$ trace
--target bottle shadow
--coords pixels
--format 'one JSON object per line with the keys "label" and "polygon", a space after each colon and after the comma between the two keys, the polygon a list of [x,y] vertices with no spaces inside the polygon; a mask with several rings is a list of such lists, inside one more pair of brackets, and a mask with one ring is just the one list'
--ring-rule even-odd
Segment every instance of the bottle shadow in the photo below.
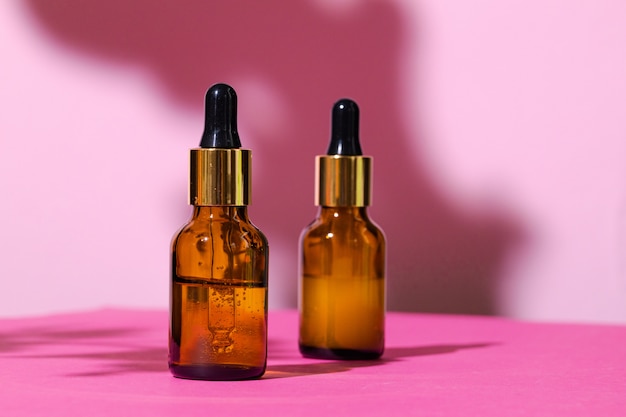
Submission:
{"label": "bottle shadow", "polygon": [[7,354],[16,353],[43,346],[70,344],[74,346],[105,346],[112,344],[105,340],[118,339],[141,332],[141,329],[131,328],[74,329],[76,330],[63,329],[48,326],[35,326],[17,330],[0,332],[0,354]]}
{"label": "bottle shadow", "polygon": [[[375,157],[373,218],[380,224],[388,237],[388,306],[390,310],[476,314],[497,314],[497,293],[507,256],[523,236],[521,224],[514,216],[493,206],[478,213],[452,203],[438,187],[439,180],[426,168],[431,164],[421,146],[424,138],[406,108],[407,86],[402,84],[407,44],[411,41],[406,30],[416,22],[407,20],[406,12],[393,2],[359,2],[347,13],[330,12],[312,0],[239,2],[216,0],[187,0],[182,7],[178,2],[155,2],[151,0],[66,1],[25,0],[29,11],[52,37],[87,54],[123,65],[143,68],[157,76],[171,103],[196,113],[198,122],[198,141],[201,133],[203,96],[207,87],[217,81],[231,83],[239,93],[239,120],[256,121],[247,125],[249,137],[254,138],[255,161],[260,161],[254,179],[254,202],[250,209],[252,219],[263,230],[279,255],[275,270],[270,301],[277,297],[281,307],[296,307],[297,243],[301,229],[313,219],[314,156],[325,152],[329,135],[330,108],[337,99],[349,96],[361,106],[361,142],[365,153]],[[169,213],[188,213],[184,202],[164,197]],[[181,150],[198,145],[194,137],[180,142]]]}
{"label": "bottle shadow", "polygon": [[[137,346],[138,335],[148,332],[154,329],[127,327],[120,327],[68,330],[58,326],[34,326],[0,333],[0,358],[10,358],[18,360],[57,360],[61,372],[64,360],[72,361],[72,368],[75,372],[62,374],[68,377],[99,377],[124,374],[168,372],[166,346]],[[485,348],[499,344],[492,342],[465,344],[433,345],[405,347],[387,347],[381,359],[347,361],[327,360],[305,363],[283,364],[272,364],[273,361],[303,360],[291,341],[270,339],[268,343],[268,367],[262,379],[271,379],[295,377],[344,372],[357,368],[380,366],[412,357],[447,354],[469,349]],[[38,353],[42,348],[52,353]]]}
{"label": "bottle shadow", "polygon": [[[167,351],[165,347],[138,346],[129,343],[126,338],[140,334],[146,329],[123,327],[92,329],[80,329],[70,330],[48,326],[46,327],[30,327],[13,331],[0,333],[0,358],[6,358],[32,360],[37,359],[78,360],[87,365],[86,370],[72,373],[65,376],[103,376],[139,372],[164,372],[168,371],[167,362]],[[36,352],[44,347],[47,351],[59,352],[65,346],[70,353],[52,353],[40,354]],[[74,365],[72,369],[79,369],[82,367]]]}
{"label": "bottle shadow", "polygon": [[434,345],[407,347],[391,347],[386,349],[384,354],[380,359],[374,360],[338,361],[326,361],[317,363],[277,365],[269,366],[262,379],[270,379],[297,377],[344,372],[357,368],[382,366],[393,362],[397,362],[409,357],[415,357],[445,354],[449,354],[468,349],[484,348],[496,345],[499,343],[488,342],[484,343],[439,345]]}
{"label": "bottle shadow", "polygon": [[167,357],[167,348],[130,348],[125,350],[106,352],[73,354],[21,355],[18,357],[32,359],[79,360],[90,361],[89,370],[75,372],[64,374],[64,376],[71,377],[100,377],[124,374],[141,373],[149,373],[168,372]]}

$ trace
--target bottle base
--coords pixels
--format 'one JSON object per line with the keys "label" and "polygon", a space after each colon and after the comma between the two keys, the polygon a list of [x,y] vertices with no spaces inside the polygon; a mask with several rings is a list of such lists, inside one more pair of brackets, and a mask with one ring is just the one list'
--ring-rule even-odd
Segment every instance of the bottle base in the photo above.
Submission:
{"label": "bottle base", "polygon": [[382,350],[343,349],[322,348],[309,346],[300,344],[299,347],[300,352],[304,357],[318,359],[345,360],[371,360],[380,358],[382,354]]}
{"label": "bottle base", "polygon": [[169,368],[171,373],[178,378],[198,380],[227,381],[241,380],[258,379],[265,373],[265,367],[256,367],[237,365],[178,365],[169,363]]}

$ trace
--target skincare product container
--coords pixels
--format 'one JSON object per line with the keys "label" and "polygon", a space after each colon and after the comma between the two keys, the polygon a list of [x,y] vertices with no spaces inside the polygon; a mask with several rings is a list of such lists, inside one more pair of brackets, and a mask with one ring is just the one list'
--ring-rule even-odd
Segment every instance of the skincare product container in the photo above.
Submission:
{"label": "skincare product container", "polygon": [[304,357],[330,359],[375,359],[382,355],[384,348],[385,320],[385,275],[386,247],[384,233],[370,219],[367,212],[371,199],[372,158],[362,154],[359,138],[359,108],[353,100],[343,99],[335,104],[332,111],[331,139],[327,154],[316,158],[316,180],[315,201],[319,209],[317,218],[303,230],[300,241],[299,284],[299,349]]}
{"label": "skincare product container", "polygon": [[190,175],[189,202],[193,207],[192,217],[174,237],[171,247],[171,284],[169,344],[169,369],[175,377],[208,380],[234,380],[258,378],[265,372],[267,354],[268,244],[266,236],[249,221],[247,210],[251,197],[251,150],[242,149],[237,129],[237,95],[231,86],[217,83],[207,91],[205,105],[205,127],[199,147],[190,150]]}

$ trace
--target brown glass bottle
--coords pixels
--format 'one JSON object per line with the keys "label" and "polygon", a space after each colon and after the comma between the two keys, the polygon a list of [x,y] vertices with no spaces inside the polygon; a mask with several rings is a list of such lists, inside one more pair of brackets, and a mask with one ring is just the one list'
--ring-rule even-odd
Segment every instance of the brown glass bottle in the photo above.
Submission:
{"label": "brown glass bottle", "polygon": [[320,207],[317,219],[303,230],[300,241],[299,326],[299,347],[302,354],[307,357],[331,359],[373,359],[381,356],[384,349],[385,305],[385,262],[386,250],[384,233],[368,218],[367,210],[370,200],[371,157],[362,157],[358,137],[358,108],[354,102],[345,99],[339,101],[333,109],[333,134],[328,155],[316,157],[317,178],[316,203]]}
{"label": "brown glass bottle", "polygon": [[194,208],[193,218],[175,237],[172,246],[171,326],[170,343],[170,368],[173,374],[180,377],[203,379],[242,379],[259,377],[264,373],[266,358],[267,308],[267,240],[249,221],[245,207],[207,207],[199,206]]}
{"label": "brown glass bottle", "polygon": [[[200,148],[191,149],[190,202],[194,207],[192,219],[174,236],[171,250],[172,254],[169,353],[169,367],[174,376],[193,379],[230,380],[258,378],[265,372],[267,352],[267,290],[268,244],[266,238],[248,219],[247,208],[250,198],[250,172],[251,152],[241,148],[236,130],[236,95],[230,86],[219,84],[207,91],[207,125]],[[226,129],[214,129],[214,118],[221,124],[226,117],[229,137],[220,137]]]}

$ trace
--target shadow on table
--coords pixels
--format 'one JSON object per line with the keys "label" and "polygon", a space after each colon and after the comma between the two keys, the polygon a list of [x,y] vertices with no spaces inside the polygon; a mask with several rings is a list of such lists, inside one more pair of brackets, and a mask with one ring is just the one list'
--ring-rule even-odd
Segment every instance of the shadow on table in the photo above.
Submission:
{"label": "shadow on table", "polygon": [[387,348],[382,358],[377,360],[337,361],[325,361],[317,363],[286,365],[277,365],[269,366],[262,379],[272,379],[305,376],[332,373],[345,372],[355,368],[382,366],[392,362],[396,362],[400,361],[404,358],[411,357],[424,356],[453,353],[462,350],[488,347],[498,344],[491,342],[486,343],[464,344],[439,345],[406,347],[393,347]]}
{"label": "shadow on table", "polygon": [[4,353],[15,352],[36,348],[41,346],[70,344],[73,346],[117,346],[124,338],[138,333],[144,331],[142,329],[133,327],[80,329],[65,329],[61,328],[57,325],[48,325],[44,326],[31,326],[0,333],[0,354]]}
{"label": "shadow on table", "polygon": [[[48,359],[59,360],[59,372],[64,372],[62,359],[81,361],[84,366],[71,362],[73,372],[64,375],[74,377],[88,377],[150,372],[168,372],[166,339],[160,344],[153,336],[149,339],[144,338],[155,329],[141,327],[63,328],[63,326],[77,326],[72,323],[61,326],[57,324],[44,326],[38,325],[9,330],[0,332],[0,358],[7,357],[18,359]],[[271,379],[343,372],[362,367],[382,366],[392,362],[401,361],[405,358],[453,353],[463,350],[489,347],[498,344],[494,342],[430,345],[399,347],[387,347],[383,357],[378,360],[338,361],[328,360],[303,362],[293,339],[268,339],[268,359],[269,365],[263,379]],[[272,362],[283,362],[274,366]]]}
{"label": "shadow on table", "polygon": [[97,365],[91,370],[66,374],[66,376],[77,377],[83,377],[106,376],[142,372],[168,372],[167,359],[167,350],[164,348],[152,348],[148,347],[116,352],[101,352],[97,353],[67,354],[29,355],[20,357],[54,359],[81,359],[91,361]]}
{"label": "shadow on table", "polygon": [[487,342],[485,343],[463,344],[439,345],[420,346],[412,347],[391,347],[386,349],[384,356],[385,359],[391,359],[393,360],[406,357],[426,356],[440,354],[453,353],[462,350],[489,347],[499,344],[492,342]]}
{"label": "shadow on table", "polygon": [[[66,330],[53,327],[29,327],[0,334],[0,357],[36,359],[79,359],[91,361],[95,366],[86,367],[87,371],[67,374],[69,376],[103,376],[139,372],[167,372],[167,347],[134,346],[125,339],[132,335],[137,335],[145,330],[137,328],[121,328],[81,329]],[[46,347],[46,353],[37,354],[41,347]]]}

